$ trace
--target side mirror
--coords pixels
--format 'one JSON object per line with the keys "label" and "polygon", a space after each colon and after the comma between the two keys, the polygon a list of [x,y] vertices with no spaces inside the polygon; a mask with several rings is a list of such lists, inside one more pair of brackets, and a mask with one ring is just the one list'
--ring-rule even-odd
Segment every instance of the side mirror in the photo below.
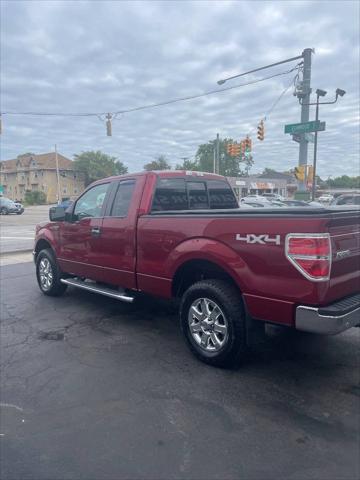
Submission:
{"label": "side mirror", "polygon": [[49,215],[50,221],[64,221],[65,219],[65,210],[67,210],[63,207],[55,206],[56,207],[51,207],[49,211]]}

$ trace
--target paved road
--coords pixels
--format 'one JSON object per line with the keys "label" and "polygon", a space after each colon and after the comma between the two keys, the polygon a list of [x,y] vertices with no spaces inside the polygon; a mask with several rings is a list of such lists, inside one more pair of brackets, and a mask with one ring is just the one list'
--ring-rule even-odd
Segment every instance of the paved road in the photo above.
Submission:
{"label": "paved road", "polygon": [[34,240],[35,227],[37,223],[48,220],[49,205],[39,206],[27,207],[22,215],[0,215],[0,254],[24,250],[29,250],[33,248]]}
{"label": "paved road", "polygon": [[328,338],[275,331],[263,347],[252,353],[241,369],[229,371],[208,367],[192,357],[182,341],[174,308],[168,304],[143,297],[134,305],[123,304],[107,298],[71,289],[61,298],[49,298],[42,295],[35,284],[33,264],[29,263],[2,267],[2,331],[1,352],[3,373],[1,379],[1,479],[71,479],[75,480],[130,479],[358,479],[360,471],[359,447],[360,417],[359,329],[353,329],[339,336]]}

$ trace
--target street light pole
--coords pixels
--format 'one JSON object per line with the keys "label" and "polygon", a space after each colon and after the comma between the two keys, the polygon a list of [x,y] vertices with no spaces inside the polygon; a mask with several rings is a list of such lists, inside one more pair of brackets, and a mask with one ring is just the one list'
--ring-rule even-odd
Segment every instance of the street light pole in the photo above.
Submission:
{"label": "street light pole", "polygon": [[[311,198],[313,202],[315,198],[316,186],[316,172],[317,152],[318,131],[315,131],[314,142],[314,147],[313,168],[313,172],[312,187],[312,191]],[[319,100],[320,96],[318,91],[317,90],[316,109],[316,121],[320,120],[319,119]]]}
{"label": "street light pole", "polygon": [[[333,104],[337,102],[339,96],[342,97],[344,96],[346,92],[344,90],[337,88],[335,94],[336,92],[335,100],[328,102],[319,102],[319,97],[326,96],[327,92],[318,88],[316,91],[317,98],[315,103],[310,103],[304,104],[299,98],[299,102],[302,106],[307,105],[308,107],[312,105],[316,105],[316,121],[318,121],[319,113],[319,105],[326,105]],[[313,167],[313,171],[312,194],[312,201],[314,201],[316,188],[316,173],[317,151],[317,145],[318,131],[315,131],[314,142],[314,150]]]}

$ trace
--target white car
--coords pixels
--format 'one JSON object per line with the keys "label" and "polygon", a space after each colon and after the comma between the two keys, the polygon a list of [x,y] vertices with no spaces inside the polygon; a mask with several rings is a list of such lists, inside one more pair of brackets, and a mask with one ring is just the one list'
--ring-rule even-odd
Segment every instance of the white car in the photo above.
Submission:
{"label": "white car", "polygon": [[329,194],[324,194],[322,195],[317,199],[321,202],[326,203],[330,203],[333,199],[333,195]]}
{"label": "white car", "polygon": [[282,201],[286,199],[282,196],[282,195],[274,193],[264,193],[262,196],[270,200],[275,200]]}
{"label": "white car", "polygon": [[247,203],[245,202],[252,203],[259,202],[264,203],[262,202],[266,202],[270,201],[263,196],[253,194],[255,195],[248,195],[240,199],[240,203]]}

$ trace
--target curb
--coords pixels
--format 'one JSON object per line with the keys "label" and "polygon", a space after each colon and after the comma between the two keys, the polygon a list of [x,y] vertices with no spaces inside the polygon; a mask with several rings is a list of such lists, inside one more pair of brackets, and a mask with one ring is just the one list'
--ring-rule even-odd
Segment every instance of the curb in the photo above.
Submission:
{"label": "curb", "polygon": [[9,256],[18,254],[31,253],[33,252],[33,248],[29,249],[25,249],[12,251],[4,252],[0,252],[0,257]]}

